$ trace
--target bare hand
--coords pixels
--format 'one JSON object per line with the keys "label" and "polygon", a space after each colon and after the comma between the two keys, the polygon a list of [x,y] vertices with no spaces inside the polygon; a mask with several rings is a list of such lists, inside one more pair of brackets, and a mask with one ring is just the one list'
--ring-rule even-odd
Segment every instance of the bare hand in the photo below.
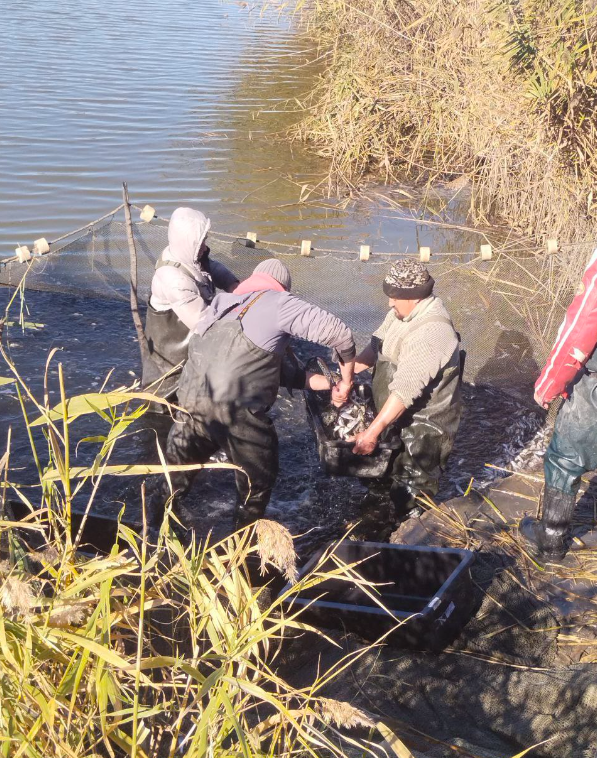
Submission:
{"label": "bare hand", "polygon": [[340,407],[348,401],[352,386],[342,380],[332,388],[332,393],[331,397],[332,403],[335,407]]}
{"label": "bare hand", "polygon": [[534,398],[535,402],[543,408],[546,409],[550,408],[549,407],[549,403],[544,401],[535,391]]}
{"label": "bare hand", "polygon": [[377,447],[378,437],[370,433],[368,429],[350,438],[346,441],[355,442],[352,452],[358,455],[369,455],[374,452],[375,448]]}

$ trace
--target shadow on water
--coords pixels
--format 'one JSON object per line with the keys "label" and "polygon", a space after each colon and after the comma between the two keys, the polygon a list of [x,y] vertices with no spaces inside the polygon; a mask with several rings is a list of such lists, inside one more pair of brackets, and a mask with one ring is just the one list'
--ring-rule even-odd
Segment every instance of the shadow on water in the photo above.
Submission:
{"label": "shadow on water", "polygon": [[519,330],[509,329],[502,330],[495,346],[494,354],[477,373],[476,384],[498,385],[506,388],[510,387],[518,396],[527,397],[532,403],[533,387],[540,370],[533,356],[533,347],[528,337]]}

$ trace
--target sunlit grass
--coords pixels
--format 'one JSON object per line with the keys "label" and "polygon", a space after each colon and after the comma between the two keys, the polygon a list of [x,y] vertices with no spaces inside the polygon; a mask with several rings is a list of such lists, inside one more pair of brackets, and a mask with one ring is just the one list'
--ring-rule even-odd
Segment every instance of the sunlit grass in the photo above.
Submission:
{"label": "sunlit grass", "polygon": [[[597,27],[594,5],[583,0],[489,0],[398,2],[391,0],[287,0],[274,5],[301,10],[310,32],[329,51],[327,71],[305,102],[305,118],[296,131],[330,161],[328,190],[358,188],[367,177],[392,183],[408,181],[430,189],[440,181],[452,182],[442,197],[457,196],[468,181],[472,191],[470,215],[476,223],[505,223],[526,235],[573,241],[586,238],[593,228],[597,208],[594,191],[597,168],[597,133],[593,116],[597,97],[595,66]],[[435,206],[440,197],[430,190]]]}
{"label": "sunlit grass", "polygon": [[[43,399],[37,399],[2,346],[7,381],[16,386],[31,447],[31,465],[38,470],[38,486],[20,486],[10,465],[10,431],[6,453],[0,460],[1,493],[0,546],[0,754],[6,758],[121,756],[236,756],[345,755],[349,746],[361,755],[369,753],[376,720],[350,704],[323,697],[323,687],[369,650],[366,646],[343,658],[329,670],[314,671],[308,686],[298,690],[278,675],[276,665],[283,639],[299,634],[325,635],[303,623],[290,602],[295,594],[332,576],[362,585],[354,568],[337,561],[333,571],[320,570],[329,552],[310,573],[297,581],[296,556],[291,535],[283,526],[264,519],[219,541],[191,539],[183,545],[174,529],[170,504],[155,544],[148,541],[145,517],[140,535],[120,522],[116,541],[108,555],[89,554],[82,543],[83,524],[75,534],[72,527],[73,511],[90,513],[104,477],[111,475],[145,476],[169,471],[168,466],[128,465],[111,463],[130,428],[157,398],[134,387],[69,396],[61,364],[57,365],[60,402],[52,408],[49,403],[49,368],[56,356],[53,350],[46,363]],[[95,417],[98,433],[85,439],[98,447],[92,466],[72,467],[71,454],[80,440],[74,439],[75,420],[83,416]],[[267,587],[254,586],[247,560],[281,573],[290,584],[278,597],[269,597]],[[25,504],[30,514],[19,522],[11,517],[11,499]],[[145,516],[145,485],[140,483],[139,496]],[[230,464],[209,464],[214,468],[230,468]],[[358,739],[349,735],[358,726]]]}

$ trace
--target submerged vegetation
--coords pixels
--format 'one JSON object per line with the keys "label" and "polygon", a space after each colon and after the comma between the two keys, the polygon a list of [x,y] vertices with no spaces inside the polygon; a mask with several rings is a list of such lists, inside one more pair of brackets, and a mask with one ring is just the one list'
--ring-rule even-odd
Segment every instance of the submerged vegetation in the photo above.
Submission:
{"label": "submerged vegetation", "polygon": [[470,216],[476,223],[503,223],[538,239],[557,236],[566,241],[584,240],[594,227],[597,216],[597,126],[593,115],[597,97],[597,12],[594,2],[583,0],[409,0],[317,0],[312,5],[299,0],[293,5],[309,9],[312,29],[329,48],[327,70],[305,105],[307,115],[298,128],[298,136],[312,143],[330,162],[330,186],[353,187],[369,175],[390,182],[408,180],[428,187],[443,181],[456,190],[471,183]]}

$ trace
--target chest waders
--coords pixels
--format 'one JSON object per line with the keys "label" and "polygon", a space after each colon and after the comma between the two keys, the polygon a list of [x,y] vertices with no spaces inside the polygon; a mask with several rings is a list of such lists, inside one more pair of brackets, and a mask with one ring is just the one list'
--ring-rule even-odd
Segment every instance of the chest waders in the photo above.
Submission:
{"label": "chest waders", "polygon": [[[416,506],[415,496],[422,493],[432,496],[438,492],[439,478],[447,462],[459,424],[461,412],[461,350],[457,347],[447,364],[425,389],[421,397],[392,425],[385,430],[384,437],[399,435],[402,444],[391,461],[389,479],[379,483],[377,488],[385,490],[390,483],[390,497],[395,508],[396,519],[400,519]],[[375,365],[372,385],[374,402],[378,413],[382,409],[390,394],[389,388],[398,366],[381,354]],[[448,318],[436,316],[429,316],[416,325],[416,329],[428,323],[440,322],[451,323]]]}
{"label": "chest waders", "polygon": [[584,370],[573,386],[570,397],[563,402],[558,412],[552,437],[544,458],[545,487],[542,502],[542,513],[540,521],[530,517],[523,519],[520,525],[521,532],[526,539],[532,552],[536,555],[556,560],[564,557],[568,548],[570,528],[582,475],[597,469],[597,356],[595,351],[586,364]]}
{"label": "chest waders", "polygon": [[[266,413],[275,401],[279,387],[281,356],[263,350],[250,341],[242,330],[242,318],[263,293],[259,293],[234,319],[227,313],[201,336],[196,334],[191,337],[188,360],[182,372],[178,393],[179,404],[191,415],[179,413],[168,437],[166,458],[170,464],[205,463],[217,450],[224,450],[231,462],[242,468],[245,473],[236,472],[237,501],[235,519],[239,526],[261,518],[269,501],[278,471],[278,439],[273,423]],[[196,472],[171,473],[173,487],[182,495],[188,490]],[[160,509],[152,509],[153,526],[159,525],[163,516],[163,503],[169,494],[163,488]]]}
{"label": "chest waders", "polygon": [[[145,334],[147,339],[149,354],[142,367],[142,386],[145,388],[155,383],[151,390],[154,394],[167,399],[172,398],[177,391],[183,366],[187,359],[190,336],[189,328],[181,321],[173,310],[159,311],[148,304],[145,326]],[[215,294],[209,270],[209,260],[207,260],[205,271],[209,278],[208,282],[195,277],[188,268],[177,262],[165,260],[160,256],[156,264],[156,270],[165,266],[183,269],[196,283],[205,302],[210,303]],[[156,406],[151,409],[156,412],[164,412],[163,406]],[[161,379],[165,374],[170,374],[166,378]]]}

